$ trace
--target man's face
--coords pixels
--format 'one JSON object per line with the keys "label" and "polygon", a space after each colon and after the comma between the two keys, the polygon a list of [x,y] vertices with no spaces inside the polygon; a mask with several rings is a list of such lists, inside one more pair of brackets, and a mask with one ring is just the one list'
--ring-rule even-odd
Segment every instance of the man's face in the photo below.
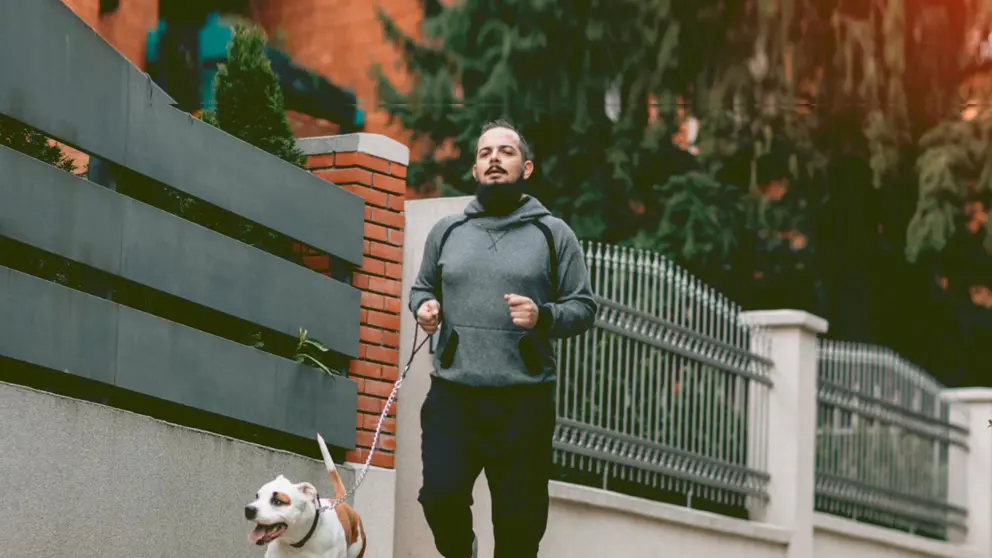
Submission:
{"label": "man's face", "polygon": [[484,184],[510,183],[520,180],[527,180],[533,171],[533,161],[524,161],[520,148],[519,137],[514,131],[504,128],[494,128],[489,130],[480,137],[477,148],[475,163],[472,170],[473,176],[477,182]]}

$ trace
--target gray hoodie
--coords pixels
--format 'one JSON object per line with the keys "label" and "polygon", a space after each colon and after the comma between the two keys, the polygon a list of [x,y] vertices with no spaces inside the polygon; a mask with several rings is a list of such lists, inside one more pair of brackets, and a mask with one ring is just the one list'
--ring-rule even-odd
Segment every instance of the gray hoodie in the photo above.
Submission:
{"label": "gray hoodie", "polygon": [[[557,368],[553,340],[581,334],[593,325],[597,311],[581,247],[574,233],[565,222],[555,217],[536,199],[525,196],[523,204],[510,214],[503,216],[486,215],[477,200],[473,200],[462,215],[445,216],[433,227],[428,236],[421,266],[410,292],[410,310],[415,313],[424,302],[438,299],[441,310],[441,325],[434,357],[434,375],[443,379],[474,386],[504,386],[555,381]],[[529,297],[539,306],[540,314],[536,328],[528,329],[513,325],[504,295],[510,293]],[[548,236],[549,232],[556,252],[552,258]]]}

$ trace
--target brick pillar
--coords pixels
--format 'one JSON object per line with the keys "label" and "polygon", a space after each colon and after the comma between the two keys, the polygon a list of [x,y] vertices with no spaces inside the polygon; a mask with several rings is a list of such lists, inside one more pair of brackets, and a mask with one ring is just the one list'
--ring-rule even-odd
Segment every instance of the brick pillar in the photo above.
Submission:
{"label": "brick pillar", "polygon": [[[346,461],[365,463],[379,416],[399,374],[399,335],[400,327],[405,188],[409,151],[407,147],[385,136],[359,133],[344,135],[299,139],[299,146],[309,158],[308,166],[316,175],[363,197],[366,201],[365,216],[364,265],[353,274],[353,285],[362,290],[360,358],[350,361],[349,374],[358,384],[357,448],[347,453]],[[371,462],[377,467],[394,468],[396,402],[394,403],[379,439],[379,447]]]}

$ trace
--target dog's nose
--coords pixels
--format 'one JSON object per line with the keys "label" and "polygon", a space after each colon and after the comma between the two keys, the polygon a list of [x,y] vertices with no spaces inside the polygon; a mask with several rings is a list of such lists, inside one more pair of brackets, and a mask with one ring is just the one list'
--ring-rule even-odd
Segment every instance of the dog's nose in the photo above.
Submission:
{"label": "dog's nose", "polygon": [[245,506],[245,518],[248,520],[252,520],[256,517],[257,513],[257,509],[251,505]]}

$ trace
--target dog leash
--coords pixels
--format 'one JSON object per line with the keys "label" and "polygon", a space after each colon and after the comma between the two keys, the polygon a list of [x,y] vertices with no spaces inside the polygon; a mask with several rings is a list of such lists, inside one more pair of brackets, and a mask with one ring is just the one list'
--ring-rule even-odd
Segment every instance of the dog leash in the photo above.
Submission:
{"label": "dog leash", "polygon": [[416,324],[413,343],[414,348],[401,374],[395,383],[380,415],[369,453],[361,470],[358,478],[353,488],[342,496],[325,505],[318,508],[319,511],[332,510],[339,504],[345,501],[355,493],[363,482],[370,468],[372,458],[377,448],[377,443],[390,408],[406,376],[409,372],[415,357],[420,350],[430,339],[430,334],[418,345],[420,327]]}

